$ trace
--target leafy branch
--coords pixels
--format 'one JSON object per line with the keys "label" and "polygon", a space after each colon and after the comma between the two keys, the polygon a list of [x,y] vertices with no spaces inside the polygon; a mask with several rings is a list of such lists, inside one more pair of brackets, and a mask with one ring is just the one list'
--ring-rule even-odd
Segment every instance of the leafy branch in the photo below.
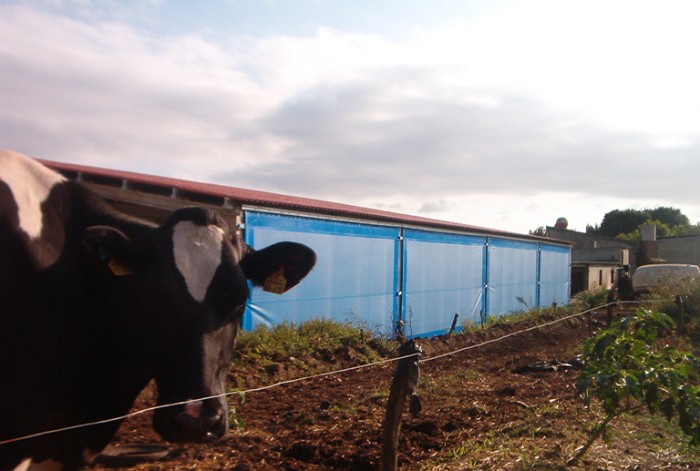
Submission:
{"label": "leafy branch", "polygon": [[601,404],[606,417],[593,427],[588,441],[579,448],[569,464],[577,463],[599,437],[605,438],[609,423],[621,415],[645,407],[651,414],[662,413],[669,421],[677,415],[681,430],[690,437],[690,444],[700,445],[700,389],[697,384],[700,377],[699,364],[696,358],[667,345],[660,345],[659,333],[673,329],[673,320],[665,314],[640,309],[632,316],[620,320],[585,343],[583,358],[585,368],[576,383],[577,393],[587,407],[596,398]]}

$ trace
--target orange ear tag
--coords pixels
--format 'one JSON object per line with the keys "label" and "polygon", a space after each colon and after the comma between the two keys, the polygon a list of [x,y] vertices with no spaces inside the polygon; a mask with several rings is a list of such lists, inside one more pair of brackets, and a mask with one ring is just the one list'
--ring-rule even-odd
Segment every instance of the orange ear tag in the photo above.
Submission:
{"label": "orange ear tag", "polygon": [[133,274],[133,270],[129,266],[114,258],[110,258],[108,262],[108,266],[112,272],[116,276],[128,276]]}
{"label": "orange ear tag", "polygon": [[284,268],[280,268],[279,270],[272,274],[267,277],[263,286],[263,291],[270,292],[276,294],[283,294],[286,290],[287,282],[284,276]]}

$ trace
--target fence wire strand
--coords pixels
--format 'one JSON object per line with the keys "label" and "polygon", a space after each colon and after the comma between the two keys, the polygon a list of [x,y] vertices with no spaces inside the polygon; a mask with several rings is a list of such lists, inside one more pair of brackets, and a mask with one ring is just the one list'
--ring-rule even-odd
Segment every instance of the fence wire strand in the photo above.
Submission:
{"label": "fence wire strand", "polygon": [[612,302],[606,304],[555,320],[541,324],[535,325],[523,330],[509,333],[497,338],[488,340],[480,343],[461,348],[457,350],[434,356],[426,359],[422,359],[420,363],[425,363],[473,349],[479,348],[489,344],[499,342],[508,338],[556,324],[574,318],[584,315],[597,310],[605,308],[616,303]]}
{"label": "fence wire strand", "polygon": [[[50,435],[119,421],[161,409],[178,406],[201,401],[258,392],[296,383],[350,372],[380,366],[418,355],[417,354],[403,356],[318,374],[287,380],[264,386],[241,391],[235,391],[172,403],[164,404],[142,409],[119,416],[107,419],[49,430],[23,436],[0,441],[0,446]],[[425,363],[443,358],[505,340],[511,337],[543,328],[605,308],[616,303],[611,302],[606,304],[542,324],[535,325],[523,330],[510,333],[494,339],[489,340],[428,358],[422,358],[419,363]]]}

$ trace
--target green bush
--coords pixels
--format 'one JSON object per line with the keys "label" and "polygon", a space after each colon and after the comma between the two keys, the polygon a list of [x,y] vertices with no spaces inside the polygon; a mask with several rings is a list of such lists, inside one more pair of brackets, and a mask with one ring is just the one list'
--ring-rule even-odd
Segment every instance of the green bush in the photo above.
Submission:
{"label": "green bush", "polygon": [[[698,327],[700,324],[700,279],[687,280],[674,288],[662,288],[654,291],[645,297],[647,301],[656,302],[659,310],[668,314],[677,322],[682,321],[690,326],[692,330],[699,331]],[[676,297],[680,295],[680,300]]]}
{"label": "green bush", "polygon": [[700,378],[699,362],[696,358],[673,347],[659,342],[660,332],[669,331],[674,327],[673,320],[666,314],[640,309],[633,315],[614,323],[610,328],[603,330],[584,344],[583,362],[585,366],[576,383],[577,393],[588,407],[594,398],[600,403],[605,415],[604,419],[593,427],[589,441],[582,447],[571,461],[578,461],[598,437],[605,437],[608,424],[617,417],[644,407],[651,413],[661,413],[670,421],[675,415],[683,432],[691,438],[691,444],[700,444],[700,389],[697,385]]}
{"label": "green bush", "polygon": [[573,296],[568,307],[574,312],[580,312],[605,305],[608,301],[608,290],[604,288],[592,291],[587,290],[580,292]]}

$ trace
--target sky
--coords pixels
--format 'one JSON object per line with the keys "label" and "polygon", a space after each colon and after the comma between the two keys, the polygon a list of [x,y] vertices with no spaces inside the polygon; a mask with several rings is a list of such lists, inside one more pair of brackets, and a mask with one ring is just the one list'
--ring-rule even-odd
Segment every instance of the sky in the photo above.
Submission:
{"label": "sky", "polygon": [[40,158],[321,199],[519,233],[567,218],[570,229],[583,231],[613,209],[677,207],[695,223],[700,221],[700,65],[698,59],[700,1],[553,0],[201,0],[0,0],[0,146]]}

